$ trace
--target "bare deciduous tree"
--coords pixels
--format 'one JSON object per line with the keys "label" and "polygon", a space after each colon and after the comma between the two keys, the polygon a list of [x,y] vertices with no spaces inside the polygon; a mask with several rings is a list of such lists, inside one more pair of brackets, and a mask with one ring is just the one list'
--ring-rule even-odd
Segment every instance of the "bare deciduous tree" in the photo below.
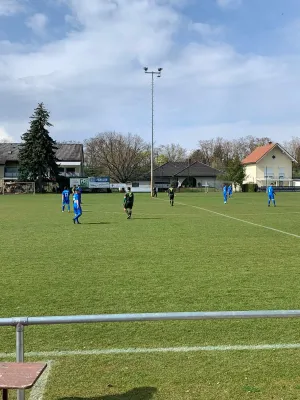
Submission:
{"label": "bare deciduous tree", "polygon": [[158,146],[157,153],[158,157],[159,157],[167,162],[175,162],[186,161],[188,156],[187,151],[186,149],[177,144],[171,143],[173,144],[163,145],[159,147]]}
{"label": "bare deciduous tree", "polygon": [[194,161],[198,161],[208,165],[211,165],[213,161],[214,147],[214,139],[209,139],[211,140],[200,140],[199,143],[199,148],[195,151],[193,153],[191,157],[193,162]]}
{"label": "bare deciduous tree", "polygon": [[296,159],[299,164],[300,162],[300,138],[298,137],[294,137],[289,141],[287,141],[283,142],[283,146],[289,153],[291,155]]}
{"label": "bare deciduous tree", "polygon": [[149,169],[149,146],[140,136],[129,134],[125,135],[115,132],[104,132],[86,141],[85,142],[85,156],[88,167],[95,170],[99,173],[104,173],[110,175],[110,178],[118,182],[127,182],[137,178],[142,172]]}

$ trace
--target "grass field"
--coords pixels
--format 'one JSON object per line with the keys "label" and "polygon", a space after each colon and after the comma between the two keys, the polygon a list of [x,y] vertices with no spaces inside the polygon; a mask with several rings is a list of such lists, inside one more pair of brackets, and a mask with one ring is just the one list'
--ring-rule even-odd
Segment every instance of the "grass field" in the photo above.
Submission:
{"label": "grass field", "polygon": [[[300,193],[277,194],[277,208],[268,208],[266,194],[237,194],[224,206],[221,193],[177,194],[174,207],[169,207],[166,194],[159,194],[159,199],[150,199],[149,195],[137,194],[132,220],[128,221],[122,209],[122,194],[83,195],[82,225],[72,225],[72,215],[60,211],[60,195],[0,196],[1,252],[1,317],[149,312],[290,309],[300,309]],[[53,360],[43,400],[177,400],[300,399],[300,349],[259,350],[255,346],[265,344],[283,344],[300,343],[300,321],[295,319],[270,320],[186,321],[43,326],[25,327],[25,351],[41,353],[26,360]],[[9,359],[3,354],[15,351],[14,329],[1,327],[0,332],[0,360]],[[103,349],[148,349],[180,346],[182,351],[141,353],[137,352],[98,354]],[[183,351],[192,346],[213,346],[210,351]],[[219,348],[219,346],[248,345],[253,349],[238,350]],[[78,354],[58,354],[62,351],[78,350]]]}

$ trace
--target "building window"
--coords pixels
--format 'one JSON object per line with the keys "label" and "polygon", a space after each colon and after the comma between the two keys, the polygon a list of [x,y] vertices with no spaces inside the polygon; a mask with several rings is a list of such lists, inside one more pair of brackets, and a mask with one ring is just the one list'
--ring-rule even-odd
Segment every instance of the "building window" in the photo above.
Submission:
{"label": "building window", "polygon": [[17,178],[18,176],[18,167],[5,167],[4,170],[4,177],[11,178]]}
{"label": "building window", "polygon": [[265,170],[265,178],[274,178],[274,175],[273,168],[269,167],[266,167]]}
{"label": "building window", "polygon": [[279,179],[284,179],[285,178],[285,174],[284,169],[285,171],[284,167],[279,167]]}
{"label": "building window", "polygon": [[139,182],[133,182],[132,185],[132,187],[136,187],[135,188],[139,187]]}
{"label": "building window", "polygon": [[64,173],[64,168],[59,168],[58,171],[60,173]]}

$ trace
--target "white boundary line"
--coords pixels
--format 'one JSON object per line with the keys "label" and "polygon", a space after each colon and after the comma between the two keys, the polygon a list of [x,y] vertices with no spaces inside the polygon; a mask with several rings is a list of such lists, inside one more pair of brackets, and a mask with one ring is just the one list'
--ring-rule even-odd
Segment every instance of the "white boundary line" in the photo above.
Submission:
{"label": "white boundary line", "polygon": [[[178,214],[168,213],[149,213],[136,212],[133,217],[134,219],[134,216],[140,217],[138,216],[153,216],[151,217],[158,216],[165,216],[169,217],[178,216],[184,217],[189,216],[196,217],[194,216],[201,218],[201,215],[197,214],[182,214],[176,213]],[[107,211],[102,213],[107,214],[124,214],[124,210],[123,212],[109,212]]]}
{"label": "white boundary line", "polygon": [[45,391],[47,383],[51,370],[53,366],[54,362],[53,360],[49,360],[48,362],[47,360],[47,367],[45,371],[34,386],[30,394],[29,400],[42,400],[45,393]]}
{"label": "white boundary line", "polygon": [[[189,214],[169,213],[147,213],[137,212],[133,215],[138,216],[166,216],[171,217],[175,216],[188,217],[197,217],[201,218],[201,215],[188,213]],[[300,212],[276,212],[276,214],[274,213],[268,213],[270,214],[264,213],[239,213],[235,215],[242,216],[264,216],[269,217],[267,216],[294,214],[300,214]],[[123,212],[104,211],[103,214],[124,214],[124,212]],[[177,202],[176,204],[185,205],[181,203]],[[188,206],[197,207],[190,205],[186,204]]]}
{"label": "white boundary line", "polygon": [[[73,350],[52,351],[40,352],[29,352],[25,353],[25,358],[36,357],[55,357],[78,356],[121,354],[134,354],[157,353],[175,353],[198,352],[234,351],[238,351],[247,350],[251,351],[256,350],[273,350],[300,349],[300,343],[292,343],[288,344],[283,343],[279,344],[271,344],[249,345],[230,345],[208,346],[194,346],[172,347],[144,348],[134,348],[120,349],[116,348],[108,349]],[[0,353],[0,358],[11,358],[15,357],[15,353]]]}
{"label": "white boundary line", "polygon": [[243,215],[250,216],[266,216],[266,217],[270,216],[279,215],[296,214],[300,214],[300,212],[276,212],[276,214],[274,213],[243,213],[239,213],[235,215],[240,215],[245,216]]}
{"label": "white boundary line", "polygon": [[220,216],[230,219],[240,222],[241,222],[254,226],[262,228],[290,236],[300,239],[300,235],[295,234],[284,231],[274,228],[259,224],[255,223],[245,220],[214,211],[201,207],[180,202],[176,202],[176,204],[177,204],[190,207],[204,211]]}

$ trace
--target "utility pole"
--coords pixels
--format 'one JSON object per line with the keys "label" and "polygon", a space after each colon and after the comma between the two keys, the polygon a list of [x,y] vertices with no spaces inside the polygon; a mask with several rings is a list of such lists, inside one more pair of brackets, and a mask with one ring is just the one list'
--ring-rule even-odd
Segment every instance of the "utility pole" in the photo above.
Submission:
{"label": "utility pole", "polygon": [[147,74],[151,74],[151,132],[151,176],[150,180],[151,192],[151,197],[153,197],[154,177],[154,76],[161,77],[162,69],[163,68],[158,68],[157,71],[148,71],[148,67],[144,67],[144,72]]}

